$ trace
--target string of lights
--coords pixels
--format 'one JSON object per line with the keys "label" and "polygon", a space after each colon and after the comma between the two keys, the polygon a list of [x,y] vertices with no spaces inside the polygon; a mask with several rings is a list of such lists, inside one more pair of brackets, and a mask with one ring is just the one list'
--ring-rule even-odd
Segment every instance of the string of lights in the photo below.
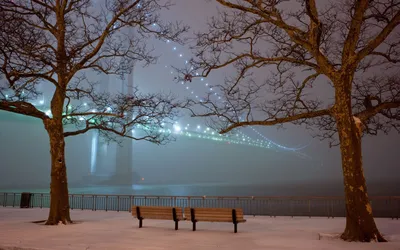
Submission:
{"label": "string of lights", "polygon": [[[236,130],[237,134],[230,134],[222,135],[215,131],[209,128],[203,128],[199,125],[195,126],[188,125],[181,127],[177,121],[171,128],[151,128],[154,129],[159,129],[160,132],[171,133],[182,136],[226,142],[229,144],[237,144],[272,149],[276,149],[288,151],[297,151],[307,147],[305,146],[298,148],[292,148],[284,146],[269,139],[253,127],[250,127],[254,133],[260,137],[259,139],[254,139],[247,135],[242,131],[240,129]],[[224,98],[202,77],[197,79],[201,82],[196,86],[204,86],[208,92],[216,97],[219,102],[224,102]],[[40,97],[39,100],[32,102],[39,110],[44,111],[46,115],[51,116],[51,110],[47,108],[47,103],[44,97]],[[193,89],[183,81],[179,83],[193,98],[199,101],[203,101],[201,95],[197,94]],[[168,39],[166,43],[172,46],[172,50],[178,57],[180,59],[184,60],[185,65],[189,63],[189,61],[185,59],[185,55],[177,46],[172,44]],[[81,121],[86,120],[86,117],[82,116],[77,118]],[[83,107],[89,109],[88,103],[82,103]],[[104,111],[109,112],[113,112],[110,106]],[[69,105],[66,112],[73,109],[72,105]],[[169,71],[172,76],[175,73],[173,69]],[[169,65],[165,65],[165,68],[170,69]],[[147,128],[136,127],[139,129],[149,129]],[[157,24],[153,24],[152,27],[157,27]],[[96,110],[89,110],[92,112],[96,112]],[[194,73],[198,76],[199,76],[199,73]],[[7,94],[5,98],[8,98]]]}
{"label": "string of lights", "polygon": [[[303,146],[294,148],[295,147],[287,147],[273,141],[265,136],[260,132],[252,126],[249,128],[256,134],[264,140],[263,144],[270,146],[267,148],[271,148],[273,146],[280,149],[290,151],[297,151],[306,148],[308,145]],[[218,101],[223,102],[224,100],[222,96],[215,90],[211,86],[208,82],[207,83],[203,77],[199,78],[200,82],[206,82],[200,85],[204,86],[213,96],[214,94]],[[183,81],[179,82],[184,86],[185,90],[189,92],[197,101],[203,101],[200,95],[199,95],[192,89]],[[237,136],[241,136],[243,140],[248,141],[257,141],[255,142],[261,141],[258,139],[254,140],[239,129],[237,131]],[[184,58],[184,54],[179,50],[177,46],[173,45],[172,51],[178,54],[178,57],[183,59],[185,64],[187,64],[190,62]],[[171,41],[168,40],[165,42],[170,45]],[[172,70],[170,70],[170,74],[176,73]],[[165,64],[165,68],[169,68],[169,66]],[[199,76],[199,73],[194,73],[198,76]]]}

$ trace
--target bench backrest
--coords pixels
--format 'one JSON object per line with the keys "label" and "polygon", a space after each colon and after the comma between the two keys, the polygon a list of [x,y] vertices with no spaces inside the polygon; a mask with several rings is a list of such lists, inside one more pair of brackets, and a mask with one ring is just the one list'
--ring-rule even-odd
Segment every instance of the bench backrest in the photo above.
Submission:
{"label": "bench backrest", "polygon": [[165,207],[155,206],[132,206],[132,216],[137,217],[138,217],[137,212],[137,207],[139,207],[140,216],[144,219],[148,218],[149,219],[159,219],[170,220],[174,220],[173,213],[173,209],[175,209],[176,213],[176,219],[179,220],[183,220],[183,212],[182,208]]}
{"label": "bench backrest", "polygon": [[[217,221],[226,222],[233,222],[232,213],[233,208],[193,208],[195,212],[195,219],[198,221],[212,221],[219,222]],[[235,209],[236,213],[236,217],[238,221],[242,221],[244,218],[243,211],[240,207]],[[184,210],[186,220],[191,220],[191,208],[187,207]]]}

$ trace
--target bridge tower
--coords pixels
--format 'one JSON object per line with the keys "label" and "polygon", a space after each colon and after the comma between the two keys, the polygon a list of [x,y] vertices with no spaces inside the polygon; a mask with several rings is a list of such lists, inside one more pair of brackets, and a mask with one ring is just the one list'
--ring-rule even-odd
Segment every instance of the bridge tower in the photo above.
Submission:
{"label": "bridge tower", "polygon": [[[134,181],[133,175],[134,175],[132,168],[133,168],[133,162],[132,158],[133,148],[133,140],[128,138],[122,138],[121,145],[117,145],[116,152],[116,158],[115,162],[116,170],[114,175],[110,179],[111,184],[125,185],[132,185]],[[124,80],[122,83],[122,92],[129,95],[133,95],[134,81],[134,69],[132,69],[132,72],[128,75],[126,85]],[[128,114],[130,117],[134,114]]]}
{"label": "bridge tower", "polygon": [[[97,131],[93,131],[91,149],[91,164],[90,171],[91,179],[93,184],[98,184],[116,186],[130,186],[134,183],[136,183],[140,180],[140,176],[132,170],[133,166],[132,154],[133,150],[133,140],[128,138],[119,138],[121,141],[120,145],[114,144],[104,145],[104,142],[100,139]],[[120,81],[121,83],[120,87],[123,94],[133,95],[134,87],[134,71],[132,68],[132,71],[125,79]],[[105,75],[100,91],[111,92],[116,92],[110,89],[110,81],[117,81],[111,76]],[[113,84],[117,89],[119,84]],[[114,171],[109,170],[115,166]],[[131,116],[134,114],[128,114]]]}

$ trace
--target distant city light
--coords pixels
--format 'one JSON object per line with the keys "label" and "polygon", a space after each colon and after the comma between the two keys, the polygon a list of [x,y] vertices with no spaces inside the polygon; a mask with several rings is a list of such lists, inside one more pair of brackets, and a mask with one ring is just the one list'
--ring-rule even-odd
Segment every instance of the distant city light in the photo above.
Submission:
{"label": "distant city light", "polygon": [[180,126],[175,124],[174,127],[175,132],[180,132],[181,131],[181,127]]}

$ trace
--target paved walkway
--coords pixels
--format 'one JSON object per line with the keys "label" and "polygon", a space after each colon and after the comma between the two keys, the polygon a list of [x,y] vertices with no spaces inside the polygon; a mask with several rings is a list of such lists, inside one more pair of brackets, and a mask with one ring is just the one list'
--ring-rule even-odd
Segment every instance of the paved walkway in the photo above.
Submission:
{"label": "paved walkway", "polygon": [[400,220],[382,219],[376,219],[380,230],[392,241],[378,246],[374,243],[349,243],[339,240],[325,239],[319,240],[319,233],[340,233],[344,228],[345,218],[328,219],[324,218],[310,218],[302,217],[294,218],[282,217],[278,218],[260,217],[247,217],[247,222],[239,225],[237,234],[233,234],[233,225],[229,223],[198,223],[196,232],[191,231],[191,222],[180,222],[178,231],[174,231],[174,225],[173,221],[145,220],[143,229],[138,229],[138,221],[127,212],[80,211],[76,210],[71,211],[72,219],[83,223],[71,225],[45,226],[32,223],[30,221],[45,220],[49,209],[28,209],[6,208],[0,207],[0,249],[72,249],[76,250],[81,249],[117,250],[122,249],[156,250],[169,249],[177,250],[186,249],[193,250],[202,249],[257,250],[266,249],[271,250],[278,249],[331,250],[335,249],[384,250],[400,250]]}

